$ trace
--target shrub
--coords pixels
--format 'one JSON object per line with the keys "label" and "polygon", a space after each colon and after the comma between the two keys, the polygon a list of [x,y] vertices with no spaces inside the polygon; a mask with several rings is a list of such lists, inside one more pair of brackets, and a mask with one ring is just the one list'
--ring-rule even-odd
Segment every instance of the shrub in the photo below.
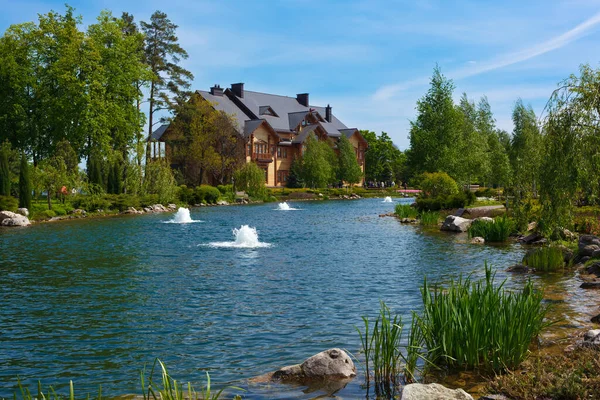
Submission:
{"label": "shrub", "polygon": [[444,172],[437,172],[433,173],[423,173],[420,184],[421,190],[427,195],[425,196],[434,198],[439,196],[446,197],[458,193],[458,185],[449,175]]}
{"label": "shrub", "polygon": [[508,238],[515,228],[514,222],[509,218],[505,216],[497,217],[492,221],[489,221],[480,219],[473,221],[468,230],[468,234],[470,238],[475,237],[483,237],[486,242],[505,242]]}
{"label": "shrub", "polygon": [[448,196],[426,197],[418,197],[416,200],[416,208],[420,211],[437,211],[442,209],[463,208],[473,203],[477,199],[472,192],[464,192],[456,193]]}
{"label": "shrub", "polygon": [[140,206],[142,207],[146,207],[154,205],[159,203],[159,196],[156,194],[147,194],[147,195],[140,197]]}
{"label": "shrub", "polygon": [[111,203],[107,198],[102,195],[98,194],[91,194],[89,195],[78,195],[73,198],[71,202],[74,208],[79,209],[83,209],[89,212],[94,212],[101,209],[103,210],[110,209]]}
{"label": "shrub", "polygon": [[410,205],[406,204],[397,204],[395,207],[395,215],[400,218],[417,218],[418,216],[418,212],[415,208]]}
{"label": "shrub", "polygon": [[243,165],[239,170],[235,172],[235,178],[236,188],[245,191],[250,196],[262,199],[267,191],[265,184],[265,172],[256,164],[252,162]]}
{"label": "shrub", "polygon": [[107,200],[110,202],[109,208],[117,210],[121,212],[126,210],[130,207],[139,208],[140,206],[140,199],[139,197],[126,194],[122,194],[118,195],[106,196]]}
{"label": "shrub", "polygon": [[418,197],[415,201],[416,205],[416,209],[420,212],[427,211],[436,211],[440,210],[445,207],[445,202],[441,197],[431,198],[422,197]]}
{"label": "shrub", "polygon": [[202,185],[195,188],[194,197],[195,202],[199,203],[204,202],[211,204],[216,203],[220,196],[220,191],[215,187],[208,185]]}
{"label": "shrub", "polygon": [[5,211],[11,211],[13,212],[17,210],[18,206],[18,200],[15,198],[11,196],[0,196],[0,211],[4,210]]}
{"label": "shrub", "polygon": [[488,198],[497,196],[497,191],[491,188],[480,188],[474,192],[475,196],[478,197],[488,197]]}
{"label": "shrub", "polygon": [[37,217],[40,218],[44,219],[48,219],[52,218],[56,216],[56,212],[53,210],[45,210],[37,214]]}
{"label": "shrub", "polygon": [[542,305],[543,293],[535,289],[531,281],[527,282],[522,291],[511,291],[503,288],[504,282],[497,287],[494,283],[495,275],[485,263],[485,280],[472,281],[470,276],[465,279],[452,280],[448,287],[431,287],[426,280],[421,290],[424,308],[423,316],[417,316],[415,328],[420,330],[427,351],[426,356],[427,360],[434,365],[464,368],[475,368],[490,369],[496,372],[517,367],[527,356],[529,346],[542,330],[550,324],[544,321],[548,306]]}
{"label": "shrub", "polygon": [[181,185],[179,188],[178,197],[181,202],[187,204],[194,204],[194,190],[193,188],[189,188],[185,185]]}
{"label": "shrub", "polygon": [[526,254],[523,260],[523,264],[533,268],[537,271],[546,272],[555,272],[563,269],[565,264],[564,261],[563,251],[560,247],[552,246],[545,246],[537,249],[533,249]]}
{"label": "shrub", "polygon": [[229,184],[230,185],[218,185],[217,188],[222,195],[225,195],[229,193],[233,192],[233,185]]}

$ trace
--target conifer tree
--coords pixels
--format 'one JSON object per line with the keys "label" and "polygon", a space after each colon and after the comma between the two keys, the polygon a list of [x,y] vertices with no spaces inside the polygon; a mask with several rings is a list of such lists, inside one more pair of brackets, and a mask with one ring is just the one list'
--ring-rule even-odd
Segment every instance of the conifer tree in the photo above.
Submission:
{"label": "conifer tree", "polygon": [[0,196],[10,196],[10,176],[9,165],[8,152],[6,148],[0,148]]}
{"label": "conifer tree", "polygon": [[31,209],[31,199],[32,187],[29,166],[24,152],[21,157],[19,176],[19,207],[24,208]]}

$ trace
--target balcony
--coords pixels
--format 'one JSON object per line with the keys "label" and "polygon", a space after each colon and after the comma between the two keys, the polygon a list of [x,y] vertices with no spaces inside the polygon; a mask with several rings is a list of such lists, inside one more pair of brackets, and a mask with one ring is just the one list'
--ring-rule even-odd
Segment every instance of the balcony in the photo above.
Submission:
{"label": "balcony", "polygon": [[256,153],[252,155],[252,160],[258,163],[269,163],[273,162],[273,157],[271,154],[265,153],[260,153],[256,154]]}

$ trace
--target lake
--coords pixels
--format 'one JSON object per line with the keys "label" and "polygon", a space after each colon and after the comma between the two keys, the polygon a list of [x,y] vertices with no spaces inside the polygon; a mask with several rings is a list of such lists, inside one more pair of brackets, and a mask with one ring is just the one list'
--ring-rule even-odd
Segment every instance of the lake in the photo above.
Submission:
{"label": "lake", "polygon": [[[388,204],[379,198],[352,201],[318,201],[289,203],[294,210],[278,210],[278,203],[191,209],[191,218],[202,222],[184,224],[166,223],[174,214],[155,214],[37,224],[26,229],[0,229],[0,300],[0,397],[13,396],[17,376],[31,387],[39,380],[64,392],[73,379],[77,396],[95,395],[100,384],[104,395],[141,394],[139,374],[144,365],[150,366],[158,356],[176,379],[202,387],[207,370],[213,383],[238,385],[248,390],[242,396],[249,399],[314,398],[319,392],[303,394],[303,387],[247,384],[247,379],[303,360],[330,347],[341,347],[358,354],[360,343],[355,327],[362,327],[361,315],[375,316],[381,299],[410,324],[410,310],[421,310],[420,286],[426,274],[430,281],[442,281],[472,272],[481,277],[485,260],[498,269],[498,279],[506,279],[505,268],[521,260],[525,250],[519,245],[487,246],[469,245],[465,235],[454,235],[401,224],[394,218],[380,218],[379,214],[391,212],[400,199]],[[569,327],[585,327],[590,299],[577,286],[577,282],[560,277],[535,279],[556,294],[557,312]],[[256,228],[262,247],[237,248],[231,231],[244,225]],[[337,394],[344,398],[365,398],[361,374]],[[519,287],[526,277],[509,277],[506,285]],[[560,337],[560,327],[553,332]]]}

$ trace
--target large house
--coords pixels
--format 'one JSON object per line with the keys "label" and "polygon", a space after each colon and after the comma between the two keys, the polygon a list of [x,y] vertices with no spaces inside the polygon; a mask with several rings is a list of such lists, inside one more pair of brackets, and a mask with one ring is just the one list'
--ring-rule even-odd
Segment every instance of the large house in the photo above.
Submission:
{"label": "large house", "polygon": [[[320,140],[327,140],[335,150],[340,136],[345,135],[353,145],[359,165],[364,173],[365,160],[364,154],[368,144],[357,128],[349,128],[335,117],[330,106],[324,107],[310,105],[308,93],[299,94],[294,97],[276,95],[244,90],[244,83],[235,83],[225,90],[218,85],[211,87],[209,91],[196,91],[197,95],[211,104],[213,108],[231,115],[237,123],[237,130],[244,145],[246,162],[254,162],[265,171],[265,180],[268,187],[285,186],[293,158],[303,155],[306,138],[312,133]],[[158,142],[159,147],[164,143],[162,152],[168,158],[172,151],[170,147],[169,125],[162,125],[152,135],[151,140]]]}

